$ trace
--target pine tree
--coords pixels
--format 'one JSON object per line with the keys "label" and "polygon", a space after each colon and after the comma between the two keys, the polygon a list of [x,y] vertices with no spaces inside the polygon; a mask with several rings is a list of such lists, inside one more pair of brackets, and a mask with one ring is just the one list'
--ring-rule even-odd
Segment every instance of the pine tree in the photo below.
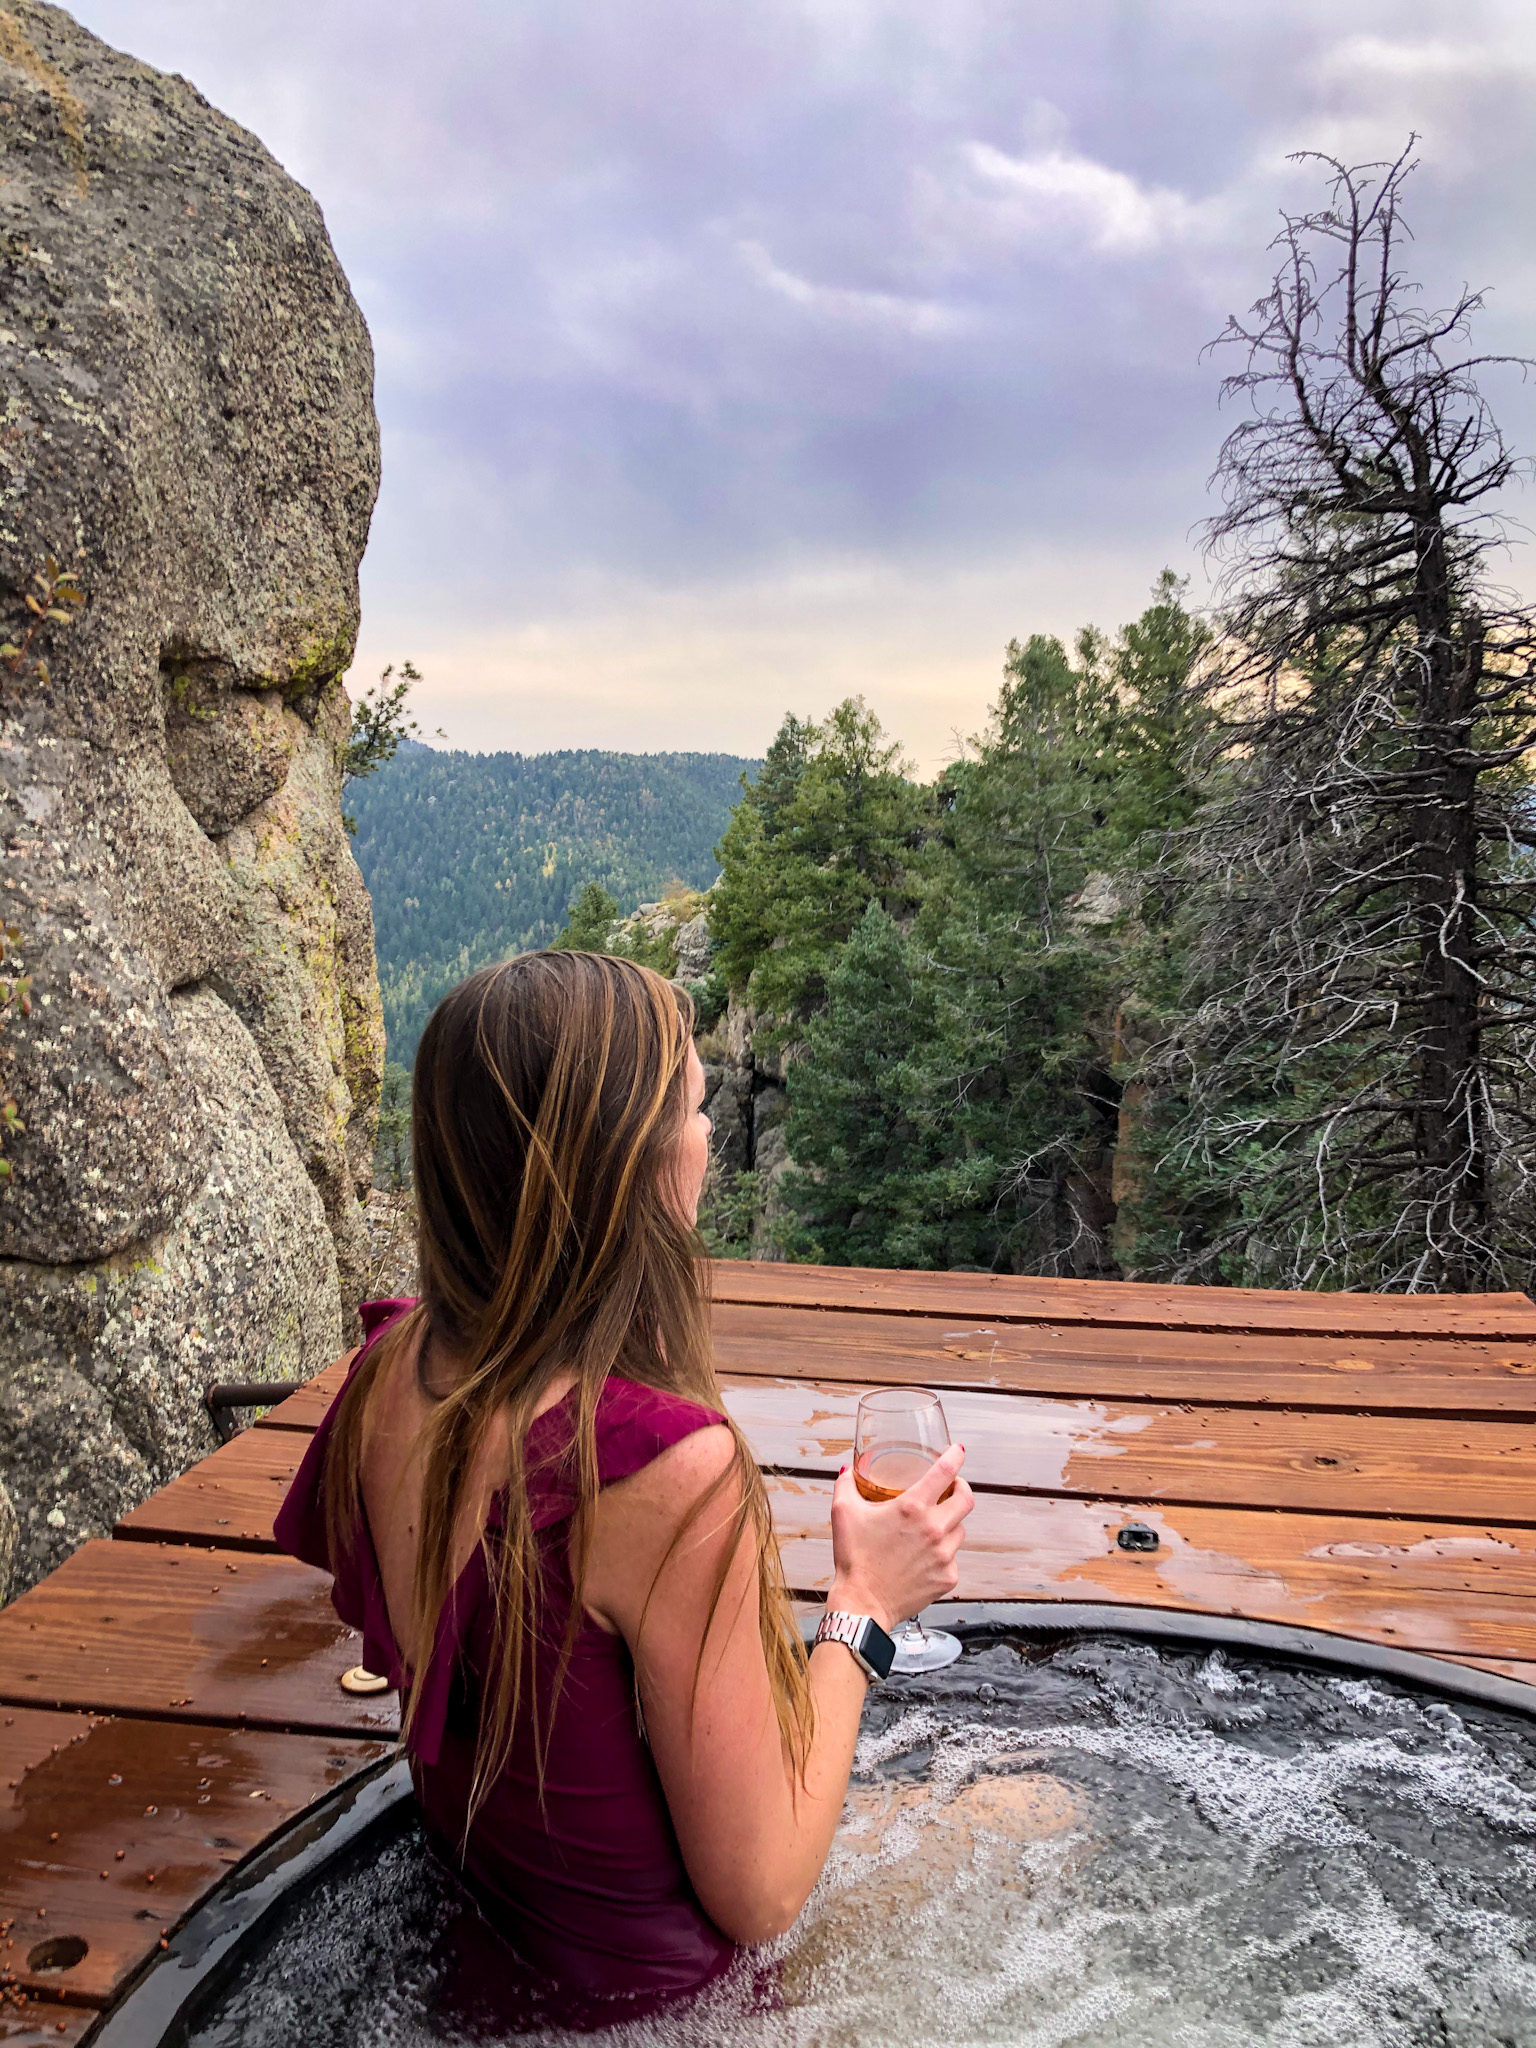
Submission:
{"label": "pine tree", "polygon": [[1121,1088],[1115,1067],[1116,1027],[1142,931],[1134,887],[1115,875],[1151,825],[1183,822],[1195,802],[1186,761],[1201,716],[1188,683],[1208,647],[1205,631],[1184,608],[1178,580],[1165,573],[1145,614],[1113,642],[1085,629],[1073,654],[1043,636],[1008,648],[1002,690],[988,731],[942,779],[893,892],[917,907],[899,923],[874,903],[845,945],[828,947],[820,1006],[789,1069],[791,1156],[808,1171],[787,1190],[799,1216],[798,1253],[839,1261],[1113,1274],[1113,1172]]}
{"label": "pine tree", "polygon": [[602,952],[607,950],[609,938],[618,915],[618,906],[614,898],[597,882],[589,882],[569,909],[565,925],[551,942],[552,949]]}
{"label": "pine tree", "polygon": [[1038,636],[1008,649],[1003,686],[989,731],[947,776],[943,794],[944,833],[930,860],[928,888],[915,933],[931,964],[936,1019],[948,1070],[934,1082],[946,1094],[951,1160],[972,1162],[973,1200],[986,1202],[986,1228],[973,1238],[972,1258],[1018,1270],[1081,1273],[1112,1272],[1110,1172],[1119,1093],[1105,1041],[1116,998],[1116,902],[1085,903],[1086,884],[1103,876],[1123,838],[1116,807],[1126,772],[1124,706],[1113,675],[1112,650],[1100,634],[1084,629],[1073,661],[1059,641]]}
{"label": "pine tree", "polygon": [[730,985],[790,1031],[823,1000],[827,974],[837,949],[851,936],[872,900],[893,911],[911,907],[906,872],[921,837],[925,794],[904,774],[899,752],[861,699],[848,699],[819,725],[786,718],[755,781],[743,780],[743,796],[717,849],[723,875],[710,900],[710,927],[719,948],[714,965]]}
{"label": "pine tree", "polygon": [[784,1191],[799,1220],[789,1240],[790,1253],[837,1264],[914,1267],[965,1265],[993,1249],[987,1209],[996,1162],[958,1156],[942,1083],[944,1065],[935,1013],[936,988],[887,911],[874,901],[827,971],[825,1006],[808,1022],[800,1052],[790,1066],[789,1148],[798,1170],[788,1177]]}
{"label": "pine tree", "polygon": [[375,1143],[375,1184],[398,1193],[409,1185],[411,1168],[411,1078],[409,1070],[394,1062],[386,1062],[383,1075]]}
{"label": "pine tree", "polygon": [[1204,796],[1202,769],[1215,721],[1209,698],[1214,650],[1213,632],[1184,603],[1186,582],[1166,567],[1154,583],[1151,606],[1122,629],[1109,658],[1116,699],[1116,773],[1105,848],[1134,873],[1153,850],[1147,842],[1190,823]]}

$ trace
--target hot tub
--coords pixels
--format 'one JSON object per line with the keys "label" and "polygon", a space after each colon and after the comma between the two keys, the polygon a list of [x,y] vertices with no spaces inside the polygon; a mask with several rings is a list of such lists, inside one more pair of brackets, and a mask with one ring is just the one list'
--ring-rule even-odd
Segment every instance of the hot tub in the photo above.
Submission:
{"label": "hot tub", "polygon": [[[1347,1644],[1298,1662],[1253,1647],[1100,1632],[1044,1633],[993,1610],[953,1669],[871,1693],[843,1824],[822,1879],[794,1929],[692,2003],[606,2030],[615,2048],[876,2048],[966,2048],[973,2043],[1191,2048],[1536,2048],[1536,1720],[1490,1698],[1449,1697],[1349,1663]],[[460,1888],[426,1851],[396,1768],[328,1838],[313,1836],[267,1874],[264,1909],[191,1960],[128,2000],[101,2033],[104,2048],[425,2048],[428,2042],[577,2039],[553,2008],[510,2033],[478,1989],[466,1994],[456,1959],[475,1935]]]}

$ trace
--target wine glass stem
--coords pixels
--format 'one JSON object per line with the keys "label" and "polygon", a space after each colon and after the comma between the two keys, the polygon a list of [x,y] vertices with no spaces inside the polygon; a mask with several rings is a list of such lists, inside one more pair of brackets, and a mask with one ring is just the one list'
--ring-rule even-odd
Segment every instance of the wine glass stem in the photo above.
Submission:
{"label": "wine glass stem", "polygon": [[913,1616],[901,1623],[897,1631],[897,1641],[911,1648],[923,1647],[929,1642],[929,1637],[918,1616]]}

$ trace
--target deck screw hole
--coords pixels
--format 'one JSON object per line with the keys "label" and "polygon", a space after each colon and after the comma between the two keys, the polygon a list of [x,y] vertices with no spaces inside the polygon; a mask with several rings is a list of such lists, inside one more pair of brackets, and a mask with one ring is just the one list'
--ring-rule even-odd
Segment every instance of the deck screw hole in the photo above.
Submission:
{"label": "deck screw hole", "polygon": [[32,1948],[27,1957],[27,1969],[37,1973],[46,1973],[71,1969],[80,1963],[88,1953],[88,1943],[78,1936],[66,1935],[51,1937]]}

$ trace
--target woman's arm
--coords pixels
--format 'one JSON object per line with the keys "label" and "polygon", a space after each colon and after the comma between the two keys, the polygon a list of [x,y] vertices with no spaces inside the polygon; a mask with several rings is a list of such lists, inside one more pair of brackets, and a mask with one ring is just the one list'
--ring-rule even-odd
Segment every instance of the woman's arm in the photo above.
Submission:
{"label": "woman's arm", "polygon": [[[686,1866],[703,1907],[726,1935],[742,1943],[766,1940],[790,1925],[821,1871],[844,1800],[866,1686],[863,1670],[841,1644],[819,1645],[809,1665],[817,1728],[800,1784],[780,1736],[760,1640],[756,1554],[746,1538],[727,1556],[735,1483],[729,1477],[669,1558],[668,1551],[691,1508],[732,1465],[735,1441],[719,1426],[693,1434],[599,1497],[585,1600],[597,1619],[623,1633],[635,1655],[647,1730]],[[888,1504],[862,1501],[846,1469],[833,1492],[834,1607],[873,1615],[886,1628],[954,1589],[963,1521],[974,1502],[958,1471],[964,1452],[956,1445],[919,1482]],[[713,1624],[703,1640],[709,1603],[723,1562],[727,1573]]]}

